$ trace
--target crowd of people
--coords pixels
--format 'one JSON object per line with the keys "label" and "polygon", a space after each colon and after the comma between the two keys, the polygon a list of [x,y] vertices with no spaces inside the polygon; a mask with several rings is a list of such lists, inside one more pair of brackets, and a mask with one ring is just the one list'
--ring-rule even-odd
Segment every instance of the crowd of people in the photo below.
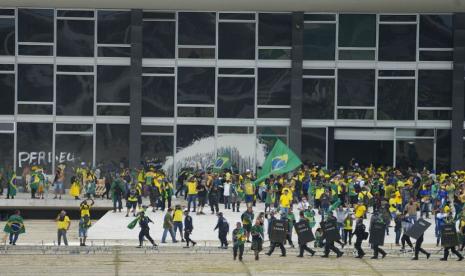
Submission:
{"label": "crowd of people", "polygon": [[[294,225],[304,220],[314,232],[315,239],[314,248],[324,248],[324,258],[333,250],[338,258],[344,253],[335,246],[337,242],[342,249],[347,243],[351,246],[354,235],[358,259],[365,255],[361,245],[366,238],[374,251],[373,259],[387,254],[379,247],[383,244],[371,238],[371,230],[383,224],[384,234],[389,235],[392,227],[396,243],[403,251],[408,245],[415,253],[414,261],[422,251],[428,259],[430,254],[422,249],[423,235],[417,239],[414,246],[407,232],[420,218],[433,218],[437,247],[441,241],[442,231],[446,225],[458,225],[457,233],[460,240],[457,249],[464,250],[465,243],[465,170],[448,173],[437,173],[433,171],[409,169],[403,170],[387,167],[361,167],[354,162],[347,168],[330,170],[316,165],[305,165],[285,175],[272,176],[258,183],[250,170],[240,173],[224,170],[220,172],[183,170],[174,181],[161,170],[153,166],[142,166],[135,170],[126,169],[110,172],[104,172],[83,167],[75,169],[71,181],[70,195],[77,199],[88,198],[81,203],[81,220],[88,218],[82,223],[83,231],[81,245],[85,245],[85,231],[90,225],[90,215],[88,211],[97,197],[111,198],[113,202],[113,212],[123,212],[123,199],[126,204],[126,216],[131,215],[135,217],[131,227],[140,226],[139,245],[146,239],[156,246],[149,232],[149,223],[154,222],[147,216],[147,212],[166,211],[162,224],[164,231],[161,242],[166,242],[166,237],[169,233],[173,242],[178,242],[176,234],[180,232],[180,240],[186,243],[186,247],[197,244],[190,239],[194,228],[193,217],[189,214],[204,215],[209,212],[218,217],[216,228],[222,248],[228,248],[229,223],[220,209],[242,212],[241,220],[232,231],[233,256],[241,261],[245,243],[249,242],[257,260],[263,248],[265,225],[268,230],[268,239],[272,240],[271,224],[276,220],[282,221],[286,227],[285,241],[271,242],[267,255],[271,255],[276,246],[280,247],[282,256],[286,255],[285,243],[294,248],[292,237]],[[41,169],[36,167],[32,174],[31,183],[31,197],[41,197]],[[67,245],[65,230],[69,229],[70,222],[63,210],[57,218],[58,228],[58,244],[63,237]],[[53,181],[56,185],[56,197],[60,197],[63,192],[64,171],[59,168]],[[456,245],[448,246],[443,244],[444,250],[443,260],[448,260],[449,249],[462,261],[462,256],[456,249]],[[303,257],[304,251],[314,255],[315,251],[299,240],[299,257]],[[340,237],[329,237],[328,229],[324,226],[334,222]],[[99,182],[105,185],[104,193],[96,194],[96,186]],[[264,203],[264,208],[255,216],[258,206],[258,201]],[[143,198],[149,198],[150,205],[143,206]],[[321,223],[317,224],[316,216],[321,216]],[[11,243],[17,242],[13,236]]]}

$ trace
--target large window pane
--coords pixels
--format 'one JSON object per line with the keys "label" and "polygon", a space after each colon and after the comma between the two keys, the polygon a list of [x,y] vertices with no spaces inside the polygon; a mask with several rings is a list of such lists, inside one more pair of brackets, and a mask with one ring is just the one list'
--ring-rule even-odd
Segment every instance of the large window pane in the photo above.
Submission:
{"label": "large window pane", "polygon": [[225,22],[219,24],[219,59],[255,59],[255,23],[223,23]]}
{"label": "large window pane", "polygon": [[304,25],[303,52],[304,60],[335,60],[335,48],[336,24],[305,23]]}
{"label": "large window pane", "polygon": [[57,20],[57,56],[87,57],[91,57],[94,56],[94,21],[78,20]]}
{"label": "large window pane", "polygon": [[218,117],[223,118],[254,118],[254,104],[255,78],[240,78],[224,77],[222,78],[218,78]]}
{"label": "large window pane", "polygon": [[97,101],[100,102],[129,103],[130,87],[130,67],[124,66],[98,66],[97,73]]}
{"label": "large window pane", "polygon": [[175,21],[143,21],[143,58],[175,58]]}
{"label": "large window pane", "polygon": [[409,140],[397,140],[396,147],[396,167],[403,169],[412,168],[420,168],[433,169],[434,143],[433,139],[411,139]]}
{"label": "large window pane", "polygon": [[392,166],[393,162],[393,141],[383,141],[361,140],[335,140],[335,155],[335,167],[343,166],[347,168],[349,165],[351,160],[354,159],[360,166],[365,167],[372,165],[377,166]]}
{"label": "large window pane", "polygon": [[301,153],[302,161],[306,164],[311,164],[326,165],[326,128],[302,128],[302,148]]}
{"label": "large window pane", "polygon": [[63,164],[65,165],[65,184],[66,186],[70,185],[69,179],[73,174],[73,169],[80,166],[83,161],[87,166],[92,166],[93,154],[93,138],[92,134],[88,135],[81,135],[57,134],[55,138],[55,147],[56,165]]}
{"label": "large window pane", "polygon": [[0,152],[2,153],[0,156],[0,165],[4,168],[13,168],[14,158],[14,134],[0,133]]}
{"label": "large window pane", "polygon": [[206,169],[212,164],[215,159],[215,154],[213,145],[214,141],[214,126],[204,125],[177,125],[176,148],[176,167],[178,171],[187,167],[193,167],[197,169]]}
{"label": "large window pane", "polygon": [[216,14],[212,12],[179,12],[178,15],[178,45],[216,45]]}
{"label": "large window pane", "polygon": [[15,98],[15,78],[14,74],[0,74],[0,99],[1,97],[0,106],[0,114],[3,115],[12,115],[14,114]]}
{"label": "large window pane", "polygon": [[448,171],[450,170],[451,154],[451,145],[450,147],[451,139],[451,130],[447,129],[438,129],[437,131],[436,138],[436,170],[440,172]]}
{"label": "large window pane", "polygon": [[376,47],[376,15],[372,14],[339,14],[339,47]]}
{"label": "large window pane", "polygon": [[303,118],[308,119],[334,119],[334,109],[335,79],[311,79],[303,79],[303,91],[302,112]]}
{"label": "large window pane", "polygon": [[259,46],[291,46],[292,24],[291,14],[269,13],[259,13]]}
{"label": "large window pane", "polygon": [[54,42],[54,22],[53,9],[18,9],[18,30],[19,34],[18,39],[19,42]]}
{"label": "large window pane", "polygon": [[393,25],[379,24],[379,61],[416,61],[416,30],[417,26],[412,24],[408,25]]}
{"label": "large window pane", "polygon": [[452,15],[420,15],[420,35],[419,48],[453,48],[453,32]]}
{"label": "large window pane", "polygon": [[177,91],[178,95],[177,102],[183,104],[214,104],[215,100],[215,68],[197,67],[178,67],[178,82]]}
{"label": "large window pane", "polygon": [[149,160],[154,161],[158,163],[164,164],[168,158],[173,158],[174,138],[175,137],[166,135],[165,136],[145,135],[141,135],[141,148],[142,160],[145,161]]}
{"label": "large window pane", "polygon": [[111,164],[117,167],[120,167],[120,165],[128,166],[129,144],[129,125],[117,124],[97,124],[96,149],[96,162],[99,164]]}
{"label": "large window pane", "polygon": [[56,115],[79,116],[93,116],[94,98],[94,76],[84,75],[56,75]]}
{"label": "large window pane", "polygon": [[258,68],[258,105],[290,105],[290,69],[284,68]]}
{"label": "large window pane", "polygon": [[17,123],[17,149],[18,159],[17,173],[20,174],[25,166],[38,165],[44,168],[47,173],[51,173],[52,157],[52,147],[53,125],[50,123]]}
{"label": "large window pane", "polygon": [[15,19],[13,18],[0,18],[0,41],[2,41],[0,49],[0,55],[15,55]]}
{"label": "large window pane", "polygon": [[154,77],[144,76],[142,79],[142,96],[142,117],[174,117],[174,93],[175,89],[174,84],[174,77]]}
{"label": "large window pane", "polygon": [[375,78],[375,70],[361,69],[353,70],[343,69],[339,69],[338,72],[338,98],[337,100],[338,106],[374,106]]}
{"label": "large window pane", "polygon": [[384,79],[378,79],[378,120],[414,120],[415,104],[415,80],[406,80]]}
{"label": "large window pane", "polygon": [[43,64],[18,64],[18,101],[44,101],[53,102],[53,65]]}
{"label": "large window pane", "polygon": [[448,70],[418,70],[418,106],[425,107],[452,107],[452,71]]}
{"label": "large window pane", "polygon": [[103,44],[131,44],[130,35],[130,25],[131,19],[129,11],[106,11],[98,10],[98,43]]}

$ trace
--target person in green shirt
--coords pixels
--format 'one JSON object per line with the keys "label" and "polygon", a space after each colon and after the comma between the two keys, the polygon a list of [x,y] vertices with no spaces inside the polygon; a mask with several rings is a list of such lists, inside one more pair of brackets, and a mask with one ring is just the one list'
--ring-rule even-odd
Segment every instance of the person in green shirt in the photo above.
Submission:
{"label": "person in green shirt", "polygon": [[255,224],[251,229],[252,240],[252,244],[251,248],[254,252],[255,258],[255,260],[259,260],[259,254],[262,250],[263,249],[264,231],[263,227],[260,222],[259,220],[255,220]]}
{"label": "person in green shirt", "polygon": [[296,222],[295,215],[294,216],[292,205],[287,215],[288,225],[288,229],[286,237],[288,242],[292,249],[293,248],[295,247],[292,241],[292,234],[295,222]]}
{"label": "person in green shirt", "polygon": [[173,221],[172,213],[173,209],[172,208],[168,208],[166,213],[164,217],[163,226],[164,230],[161,243],[166,243],[166,237],[168,232],[170,233],[173,243],[177,243],[173,229],[174,226]]}
{"label": "person in green shirt", "polygon": [[246,237],[244,228],[242,228],[241,222],[237,222],[236,224],[236,228],[234,229],[232,233],[233,243],[233,259],[236,260],[239,250],[239,261],[243,261],[242,260],[244,249],[244,244],[246,240]]}
{"label": "person in green shirt", "polygon": [[19,210],[16,210],[14,214],[10,216],[4,228],[4,232],[8,234],[9,234],[9,244],[14,245],[16,245],[19,235],[25,233],[25,228],[24,223]]}
{"label": "person in green shirt", "polygon": [[247,209],[241,216],[242,223],[244,228],[246,232],[247,240],[247,242],[250,242],[250,235],[252,226],[252,222],[254,218],[254,214],[252,209],[253,208],[249,206]]}
{"label": "person in green shirt", "polygon": [[118,209],[120,213],[122,209],[122,199],[123,195],[125,192],[125,186],[123,178],[118,174],[117,174],[113,182],[112,182],[110,190],[111,192],[113,204],[113,212],[116,212],[116,209]]}
{"label": "person in green shirt", "polygon": [[8,182],[7,197],[8,200],[11,196],[11,199],[15,199],[13,198],[15,197],[17,192],[16,179],[16,173],[14,172],[7,178]]}

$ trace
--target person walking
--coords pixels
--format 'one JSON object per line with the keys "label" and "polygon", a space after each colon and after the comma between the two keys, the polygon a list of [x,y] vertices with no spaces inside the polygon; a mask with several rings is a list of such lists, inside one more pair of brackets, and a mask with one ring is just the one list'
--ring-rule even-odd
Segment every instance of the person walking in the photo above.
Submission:
{"label": "person walking", "polygon": [[368,234],[366,231],[366,227],[363,223],[363,218],[358,218],[360,219],[357,219],[355,230],[353,234],[356,236],[356,240],[354,246],[354,247],[357,251],[357,256],[354,258],[358,258],[362,259],[364,257],[365,253],[362,248],[362,242],[368,238]]}
{"label": "person walking", "polygon": [[188,181],[187,182],[187,197],[188,203],[187,208],[190,213],[191,204],[192,206],[193,204],[193,211],[194,213],[196,212],[196,208],[197,202],[196,204],[197,192],[197,182],[194,177],[195,176],[190,176]]}
{"label": "person walking", "polygon": [[178,230],[179,232],[181,237],[181,241],[184,242],[185,242],[183,235],[183,212],[180,205],[176,205],[175,208],[173,216],[174,233],[176,238],[176,234]]}
{"label": "person walking", "polygon": [[138,212],[138,218],[140,229],[141,227],[139,234],[139,244],[138,248],[142,248],[143,244],[144,237],[148,239],[151,243],[153,247],[157,247],[157,245],[154,241],[152,237],[150,235],[150,229],[148,224],[150,223],[154,223],[149,217],[145,215],[145,209],[147,208],[143,208],[143,211]]}
{"label": "person walking", "polygon": [[231,185],[230,176],[225,178],[227,179],[223,185],[223,190],[224,208],[227,209],[231,209]]}
{"label": "person walking", "polygon": [[91,221],[89,216],[88,215],[84,215],[86,216],[81,217],[79,223],[79,234],[80,246],[86,246],[87,232],[91,225]]}
{"label": "person walking", "polygon": [[244,244],[246,240],[245,230],[242,227],[241,222],[237,222],[236,224],[236,228],[234,229],[232,233],[233,245],[233,258],[235,261],[238,255],[239,257],[239,261],[242,261],[244,249]]}
{"label": "person walking", "polygon": [[425,251],[421,246],[424,240],[424,234],[423,234],[416,240],[415,249],[415,254],[414,258],[411,259],[414,260],[418,260],[419,251],[426,255],[426,258],[429,259],[431,254]]}
{"label": "person walking", "polygon": [[173,212],[172,208],[168,208],[166,213],[164,217],[163,226],[164,230],[163,232],[162,239],[161,243],[166,243],[166,237],[168,232],[170,233],[172,240],[173,243],[177,243],[173,229],[174,224],[173,226],[172,210]]}
{"label": "person walking", "polygon": [[196,245],[196,242],[191,239],[190,236],[191,235],[194,228],[193,226],[193,222],[192,218],[189,214],[188,210],[186,208],[184,211],[184,217],[185,215],[184,222],[184,237],[186,242],[186,246],[183,248],[189,248],[189,244],[191,241],[193,247]]}
{"label": "person walking", "polygon": [[263,226],[260,221],[261,220],[255,220],[255,225],[251,228],[252,244],[251,248],[254,252],[256,262],[257,261],[259,260],[259,254],[262,250],[263,249],[264,231]]}
{"label": "person walking", "polygon": [[62,210],[58,215],[56,219],[58,231],[57,229],[57,238],[58,246],[62,245],[61,244],[61,238],[63,238],[63,241],[66,247],[67,245],[68,247],[67,232],[70,228],[71,222],[69,218],[64,210]]}
{"label": "person walking", "polygon": [[223,249],[227,249],[228,247],[227,235],[229,232],[229,225],[227,221],[224,217],[222,212],[219,212],[217,215],[218,219],[217,224],[214,229],[214,232],[217,228],[218,230],[218,236],[221,244],[219,248]]}
{"label": "person walking", "polygon": [[123,208],[122,203],[122,199],[123,195],[125,192],[125,186],[123,178],[118,174],[117,175],[112,183],[110,188],[113,204],[113,212],[115,213],[118,208],[119,213],[122,209]]}
{"label": "person walking", "polygon": [[254,218],[254,214],[251,206],[248,206],[246,211],[241,215],[241,220],[244,228],[246,232],[247,242],[250,242],[250,234],[252,226],[252,222]]}
{"label": "person walking", "polygon": [[[299,250],[299,255],[296,257],[303,257],[304,251],[306,251],[310,253],[312,257],[313,256],[316,252],[308,247],[307,245],[308,244],[303,242],[299,239],[298,238]],[[299,222],[306,222],[307,224],[307,219],[306,221],[304,214],[304,212],[303,210],[299,212]]]}

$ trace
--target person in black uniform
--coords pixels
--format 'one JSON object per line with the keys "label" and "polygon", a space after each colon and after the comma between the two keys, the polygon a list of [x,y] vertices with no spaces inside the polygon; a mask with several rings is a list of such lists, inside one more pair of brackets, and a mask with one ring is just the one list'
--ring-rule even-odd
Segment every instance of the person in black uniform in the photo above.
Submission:
{"label": "person in black uniform", "polygon": [[141,211],[138,215],[139,215],[139,225],[141,229],[139,233],[139,244],[138,248],[141,248],[143,244],[144,237],[148,239],[151,243],[153,247],[156,247],[157,245],[154,241],[150,235],[149,231],[150,229],[148,223],[153,223],[153,222],[149,217],[145,215],[145,211]]}
{"label": "person in black uniform", "polygon": [[188,210],[186,208],[184,211],[185,218],[184,219],[184,237],[186,242],[186,246],[183,248],[189,248],[189,244],[191,241],[193,247],[196,245],[196,242],[191,239],[190,236],[192,234],[193,228],[193,222],[192,218],[189,214]]}
{"label": "person in black uniform", "polygon": [[362,248],[362,242],[367,238],[368,234],[365,230],[367,229],[363,223],[363,219],[361,218],[360,217],[357,221],[356,226],[354,233],[356,237],[356,241],[354,245],[354,247],[357,251],[357,255],[356,258],[360,258],[361,260],[365,254],[365,253]]}
{"label": "person in black uniform", "polygon": [[[372,245],[374,253],[373,257],[370,259],[378,259],[378,256],[380,252],[382,254],[382,258],[386,258],[384,257],[388,254],[382,249],[378,247],[382,244],[380,244],[376,241],[372,241],[370,237],[370,241]],[[371,220],[370,225],[370,236],[372,237],[374,236],[372,232],[371,231],[375,228],[372,226],[376,223],[378,223],[385,224],[383,219],[379,214],[380,213],[375,212],[372,217]],[[385,230],[385,225],[384,226],[383,230],[384,228]],[[384,230],[383,233],[385,233]]]}
{"label": "person in black uniform", "polygon": [[[324,223],[321,224],[323,231],[323,235],[322,239],[326,240],[325,245],[324,255],[320,257],[327,258],[329,257],[330,250],[337,254],[337,258],[341,257],[343,254],[336,246],[335,248],[334,242],[336,242],[340,243],[343,248],[343,245],[340,239],[336,240],[328,240],[327,238],[327,234],[325,230]],[[332,214],[332,212],[329,212],[328,216],[326,219],[326,221],[331,221],[331,220],[335,221],[336,219]]]}
{"label": "person in black uniform", "polygon": [[415,249],[415,254],[414,258],[411,259],[414,260],[418,260],[419,251],[426,255],[426,256],[428,260],[431,254],[427,252],[422,248],[421,247],[422,244],[424,239],[424,234],[423,234],[416,240]]}
{"label": "person in black uniform", "polygon": [[216,226],[214,229],[214,230],[218,229],[218,235],[221,244],[220,248],[223,249],[227,249],[228,247],[227,235],[229,231],[229,225],[227,221],[223,216],[223,214],[224,213],[220,212],[216,215],[218,216],[218,221]]}
{"label": "person in black uniform", "polygon": [[[268,252],[264,254],[271,256],[274,251],[275,247],[278,246],[281,250],[281,257],[285,257],[286,255],[286,250],[284,246],[283,242],[274,242],[270,240],[270,247]],[[285,218],[286,215],[283,215],[280,220],[281,221],[283,221],[283,225],[285,226],[286,230],[288,230],[286,226],[288,226],[288,222]],[[287,235],[286,236],[287,238]]]}
{"label": "person in black uniform", "polygon": [[[444,254],[443,258],[439,259],[442,261],[447,261],[449,254],[449,250],[453,252],[458,258],[457,262],[458,261],[461,261],[465,258],[456,250],[455,245],[451,246],[447,244],[444,244],[445,243],[445,239],[441,237],[441,242],[443,243],[444,250]],[[454,228],[455,226],[455,221],[453,217],[452,218],[452,213],[448,213],[450,214],[445,218],[445,224],[452,224]]]}
{"label": "person in black uniform", "polygon": [[[308,243],[304,243],[299,240],[298,241],[300,251],[298,256],[296,257],[303,257],[304,250],[310,253],[313,257],[316,252],[308,247],[307,244]],[[306,219],[305,220],[304,212],[302,211],[300,211],[299,216],[299,222],[305,221],[304,222],[308,223]]]}

